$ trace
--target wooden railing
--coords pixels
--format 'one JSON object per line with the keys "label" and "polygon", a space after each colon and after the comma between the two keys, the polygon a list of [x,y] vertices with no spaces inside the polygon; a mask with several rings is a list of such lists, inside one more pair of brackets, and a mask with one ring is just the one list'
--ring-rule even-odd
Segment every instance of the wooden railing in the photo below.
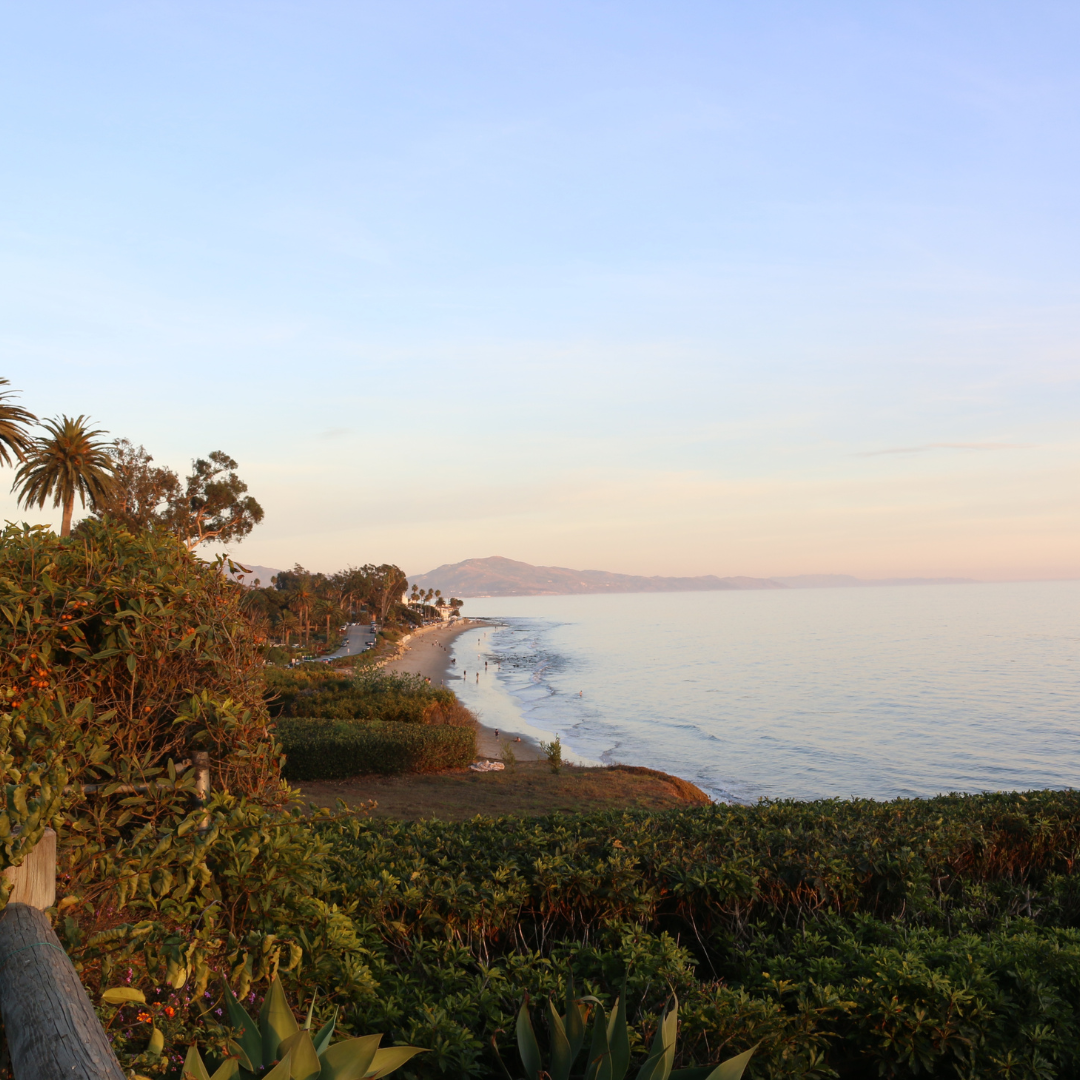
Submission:
{"label": "wooden railing", "polygon": [[[12,882],[8,903],[0,916],[0,1006],[14,1080],[126,1080],[79,976],[44,912],[56,903],[56,833],[47,828],[42,838],[19,866],[5,869],[2,876]],[[209,795],[209,761],[207,753],[198,750],[181,767],[196,767],[196,796],[204,804]],[[124,785],[116,793],[148,789],[150,785]],[[83,793],[92,794],[107,785],[83,785]],[[203,819],[202,827],[209,825],[208,816]]]}

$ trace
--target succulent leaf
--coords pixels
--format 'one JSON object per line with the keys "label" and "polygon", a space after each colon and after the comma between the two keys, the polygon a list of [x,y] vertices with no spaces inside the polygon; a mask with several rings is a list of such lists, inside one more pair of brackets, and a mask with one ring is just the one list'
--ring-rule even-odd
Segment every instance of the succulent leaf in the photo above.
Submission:
{"label": "succulent leaf", "polygon": [[261,1034],[262,1060],[264,1066],[280,1057],[280,1046],[283,1041],[300,1030],[299,1026],[286,999],[279,977],[275,976],[260,1012],[259,1023]]}
{"label": "succulent leaf", "polygon": [[567,1036],[564,1020],[560,1017],[550,999],[547,1004],[548,1017],[551,1034],[551,1063],[550,1072],[551,1080],[568,1080],[573,1061],[570,1043]]}
{"label": "succulent leaf", "polygon": [[311,1038],[310,1031],[301,1029],[281,1042],[278,1052],[283,1055],[288,1054],[291,1059],[291,1080],[316,1080],[320,1073],[322,1067]]}
{"label": "succulent leaf", "polygon": [[528,1080],[540,1080],[540,1075],[542,1068],[542,1061],[539,1048],[528,1010],[528,997],[527,993],[518,1014],[515,1028],[519,1054]]}
{"label": "succulent leaf", "polygon": [[290,1056],[287,1052],[278,1063],[268,1072],[260,1080],[289,1080],[291,1072],[291,1060]]}
{"label": "succulent leaf", "polygon": [[189,1049],[185,1058],[182,1071],[182,1080],[211,1080],[208,1071],[196,1046],[192,1045]]}
{"label": "succulent leaf", "polygon": [[385,1076],[399,1068],[414,1056],[427,1050],[422,1048],[407,1046],[395,1046],[378,1050],[366,1076],[372,1080]]}
{"label": "succulent leaf", "polygon": [[752,1056],[760,1044],[755,1044],[755,1046],[734,1057],[727,1060],[716,1067],[709,1075],[707,1080],[740,1080]]}
{"label": "succulent leaf", "polygon": [[616,1002],[615,1009],[608,1022],[607,1038],[611,1057],[611,1080],[624,1080],[629,1067],[630,1055],[629,1033],[626,1016],[626,984],[624,979],[622,991]]}
{"label": "succulent leaf", "polygon": [[321,1055],[328,1045],[335,1029],[336,1024],[336,1020],[339,1014],[339,1007],[335,1007],[334,1013],[331,1017],[319,1030],[313,1038],[313,1041],[317,1054]]}
{"label": "succulent leaf", "polygon": [[665,1051],[651,1055],[640,1068],[637,1074],[637,1080],[664,1080]]}
{"label": "succulent leaf", "polygon": [[666,1004],[657,1027],[649,1057],[638,1073],[638,1080],[668,1080],[674,1063],[677,1035],[678,1003],[674,993]]}
{"label": "succulent leaf", "polygon": [[568,974],[566,989],[566,1010],[564,1022],[566,1037],[569,1044],[571,1061],[576,1060],[585,1039],[585,1020],[588,1010],[576,999],[573,975],[571,970]]}
{"label": "succulent leaf", "polygon": [[239,1065],[237,1059],[233,1057],[228,1057],[216,1070],[209,1080],[231,1080],[239,1075]]}
{"label": "succulent leaf", "polygon": [[235,1055],[235,1059],[241,1067],[250,1073],[254,1073],[256,1069],[249,1056],[242,1045],[234,1039],[230,1039],[227,1044],[231,1054]]}
{"label": "succulent leaf", "polygon": [[233,1028],[238,1028],[241,1032],[240,1038],[234,1041],[242,1053],[241,1064],[250,1071],[255,1072],[263,1066],[262,1041],[258,1026],[237,1000],[230,987],[226,983],[225,990],[225,998],[230,1024]]}
{"label": "succulent leaf", "polygon": [[326,1048],[320,1056],[322,1069],[319,1080],[360,1080],[367,1075],[376,1055],[382,1035],[376,1034],[343,1041]]}
{"label": "succulent leaf", "polygon": [[594,1020],[591,1044],[589,1052],[589,1062],[586,1074],[587,1080],[611,1080],[611,1056],[608,1040],[608,1028],[607,1017],[602,1004],[597,1003]]}

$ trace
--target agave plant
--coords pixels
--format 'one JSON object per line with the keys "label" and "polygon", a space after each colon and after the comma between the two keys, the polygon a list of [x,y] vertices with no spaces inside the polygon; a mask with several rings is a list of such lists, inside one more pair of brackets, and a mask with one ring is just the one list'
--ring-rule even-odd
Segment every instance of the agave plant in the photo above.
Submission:
{"label": "agave plant", "polygon": [[183,1080],[344,1080],[374,1080],[394,1071],[424,1049],[410,1046],[378,1047],[382,1036],[378,1034],[348,1039],[331,1044],[337,1013],[313,1035],[310,1030],[314,1000],[302,1028],[297,1022],[287,1002],[279,979],[275,977],[261,1009],[258,1023],[253,1021],[226,985],[226,1002],[230,1024],[241,1032],[238,1039],[229,1040],[230,1055],[211,1076],[196,1046],[189,1049],[183,1068]]}
{"label": "agave plant", "polygon": [[[625,1080],[630,1062],[629,1030],[626,1017],[625,986],[609,1018],[599,1000],[593,996],[575,997],[572,973],[566,983],[566,1014],[560,1015],[549,998],[546,1010],[551,1036],[551,1061],[546,1069],[529,1013],[527,994],[518,1013],[515,1032],[519,1055],[527,1080],[568,1080],[585,1043],[589,1016],[593,1012],[593,1026],[584,1071],[578,1074],[586,1080]],[[673,1070],[676,1046],[678,1002],[674,993],[665,1006],[647,1059],[637,1072],[637,1080],[740,1080],[756,1046],[718,1065]],[[496,1056],[508,1080],[515,1080],[503,1064],[493,1037]]]}

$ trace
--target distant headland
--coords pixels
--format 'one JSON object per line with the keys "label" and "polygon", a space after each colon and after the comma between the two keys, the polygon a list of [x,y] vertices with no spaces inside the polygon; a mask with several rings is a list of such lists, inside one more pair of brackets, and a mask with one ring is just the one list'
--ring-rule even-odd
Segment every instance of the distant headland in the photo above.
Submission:
{"label": "distant headland", "polygon": [[947,584],[970,583],[970,579],[897,579],[865,580],[845,575],[809,575],[797,577],[760,578],[742,576],[724,577],[709,575],[690,577],[635,576],[596,570],[578,570],[561,567],[538,566],[497,556],[443,565],[408,579],[421,588],[438,587],[444,592],[466,597],[501,596],[748,590],[758,590],[910,584]]}

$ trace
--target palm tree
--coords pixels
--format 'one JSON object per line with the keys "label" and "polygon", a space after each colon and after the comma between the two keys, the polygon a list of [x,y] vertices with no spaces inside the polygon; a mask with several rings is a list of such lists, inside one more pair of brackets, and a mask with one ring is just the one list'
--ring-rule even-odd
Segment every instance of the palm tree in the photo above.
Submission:
{"label": "palm tree", "polygon": [[310,617],[312,608],[317,598],[312,584],[310,575],[305,574],[298,581],[290,599],[290,606],[297,616],[299,629],[298,633],[302,636],[305,643],[310,643]]}
{"label": "palm tree", "polygon": [[286,647],[288,646],[291,633],[297,630],[298,622],[297,618],[289,609],[284,609],[281,614],[277,626],[284,634]]}
{"label": "palm tree", "polygon": [[[25,461],[27,452],[32,444],[32,440],[25,430],[26,426],[37,422],[37,417],[26,410],[9,402],[8,399],[13,398],[18,391],[2,391],[0,395],[0,461],[7,465],[13,465],[12,456],[21,463]],[[0,386],[9,386],[9,379],[0,378]]]}
{"label": "palm tree", "polygon": [[44,507],[47,497],[52,496],[54,506],[64,506],[60,536],[70,536],[75,495],[79,494],[81,505],[85,506],[88,498],[92,506],[109,497],[115,483],[108,443],[95,439],[108,432],[89,428],[90,418],[80,414],[75,420],[64,415],[60,419],[41,423],[50,435],[33,439],[26,448],[24,463],[16,475],[12,490],[19,489],[19,501],[25,509],[33,506]]}

